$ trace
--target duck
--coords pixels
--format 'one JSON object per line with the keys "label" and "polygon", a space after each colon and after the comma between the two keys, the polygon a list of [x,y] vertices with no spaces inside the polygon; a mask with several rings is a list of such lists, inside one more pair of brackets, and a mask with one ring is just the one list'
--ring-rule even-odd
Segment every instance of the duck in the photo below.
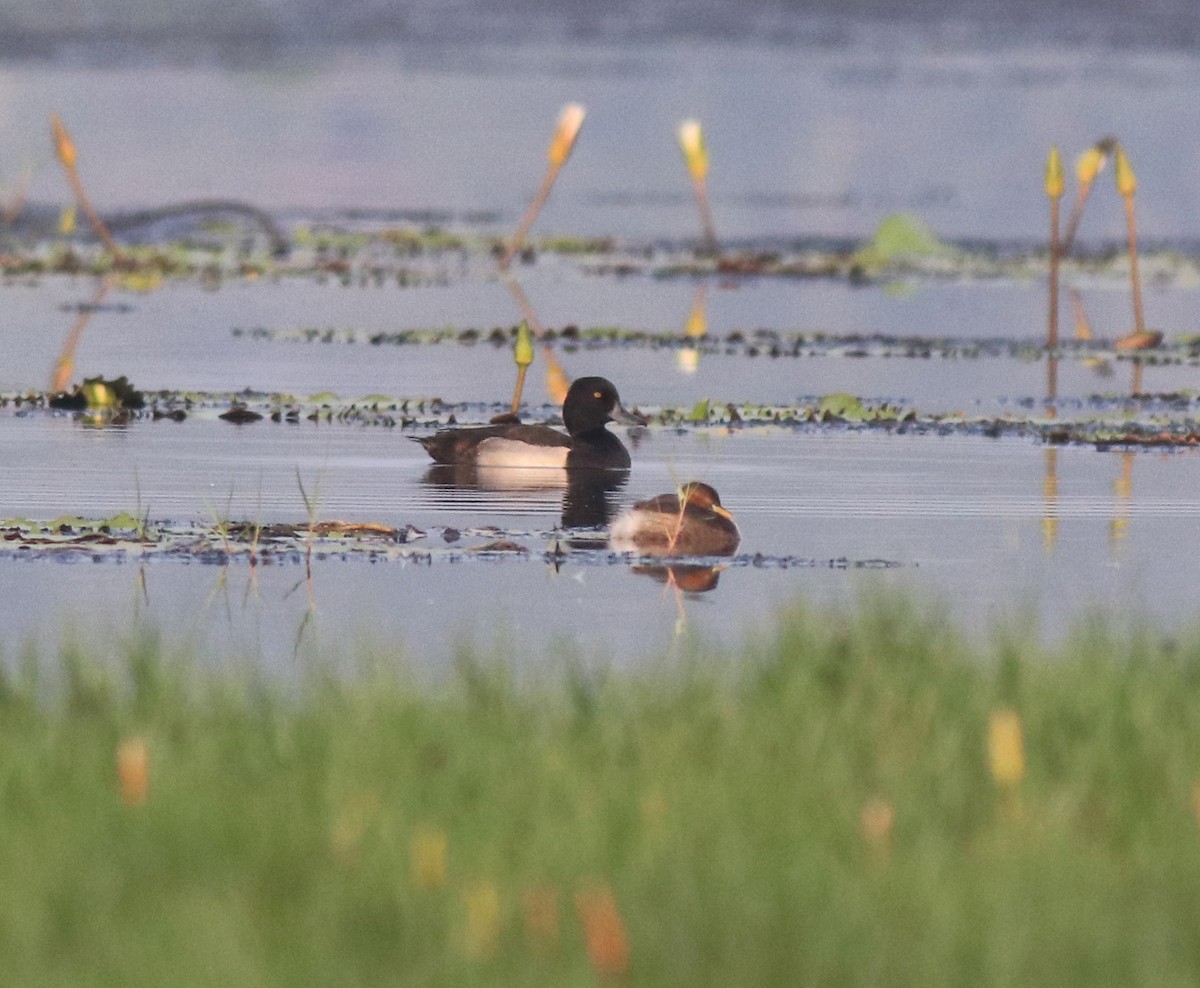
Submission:
{"label": "duck", "polygon": [[636,503],[613,522],[609,540],[615,550],[657,556],[732,556],[740,544],[740,534],[730,511],[722,506],[717,490],[705,483],[692,481],[682,485],[676,493],[664,494]]}
{"label": "duck", "polygon": [[544,425],[509,423],[475,427],[445,429],[427,437],[413,437],[429,454],[437,464],[486,470],[497,467],[562,469],[629,470],[631,463],[630,455],[620,440],[605,428],[609,422],[644,425],[644,420],[622,407],[616,387],[604,377],[580,377],[572,383],[563,401],[562,415],[566,433]]}

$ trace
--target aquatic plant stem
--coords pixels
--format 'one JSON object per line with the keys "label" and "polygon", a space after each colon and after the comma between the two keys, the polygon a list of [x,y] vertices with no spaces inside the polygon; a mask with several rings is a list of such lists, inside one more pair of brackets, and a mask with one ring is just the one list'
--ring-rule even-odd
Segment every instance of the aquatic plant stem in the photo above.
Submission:
{"label": "aquatic plant stem", "polygon": [[710,164],[709,155],[700,121],[695,119],[687,119],[678,126],[677,135],[693,185],[704,236],[704,251],[715,255],[718,251],[716,235],[708,200],[706,180]]}
{"label": "aquatic plant stem", "polygon": [[113,257],[115,263],[124,263],[126,258],[124,253],[112,238],[107,228],[93,207],[84,189],[77,167],[77,152],[72,138],[57,114],[52,114],[50,120],[55,143],[56,153],[72,188],[76,202],[87,218],[93,230],[103,243]]}
{"label": "aquatic plant stem", "polygon": [[709,203],[706,180],[702,177],[694,179],[693,183],[697,205],[701,220],[705,252],[716,255],[718,251],[717,237]]}
{"label": "aquatic plant stem", "polygon": [[1043,496],[1044,502],[1042,522],[1043,550],[1050,555],[1056,547],[1058,532],[1058,496],[1059,490],[1058,467],[1058,448],[1049,445],[1045,451],[1043,485]]}
{"label": "aquatic plant stem", "polygon": [[1051,147],[1046,163],[1044,184],[1046,193],[1050,201],[1050,239],[1049,288],[1048,349],[1052,351],[1058,346],[1059,277],[1059,231],[1060,201],[1064,191],[1065,184],[1061,156],[1057,147]]}
{"label": "aquatic plant stem", "polygon": [[569,377],[555,356],[552,346],[546,340],[544,332],[535,310],[515,278],[510,275],[505,278],[505,283],[514,299],[534,339],[540,341],[542,354],[546,367],[546,386],[551,399],[557,404],[562,405],[571,382]]}
{"label": "aquatic plant stem", "polygon": [[518,365],[517,378],[512,401],[511,411],[514,416],[518,413],[522,397],[524,384],[528,368],[528,365]]}
{"label": "aquatic plant stem", "polygon": [[1050,206],[1051,231],[1050,238],[1048,331],[1047,346],[1051,350],[1058,346],[1059,282],[1060,253],[1059,248],[1059,231],[1060,203],[1058,197],[1051,197]]}
{"label": "aquatic plant stem", "polygon": [[1133,361],[1133,373],[1131,389],[1131,393],[1132,397],[1136,398],[1141,396],[1143,392],[1143,365],[1140,358],[1135,357]]}
{"label": "aquatic plant stem", "polygon": [[548,168],[539,188],[499,261],[500,270],[507,271],[513,257],[521,248],[532,225],[550,193],[561,167],[553,163]]}
{"label": "aquatic plant stem", "polygon": [[1131,288],[1134,314],[1135,332],[1142,335],[1146,332],[1139,274],[1134,197],[1132,192],[1125,194],[1125,208],[1128,230]]}
{"label": "aquatic plant stem", "polygon": [[507,270],[512,258],[520,248],[531,226],[547,198],[559,172],[568,160],[586,115],[585,109],[579,104],[572,103],[566,105],[560,113],[548,151],[548,167],[541,184],[530,206],[523,217],[514,236],[499,261],[500,270]]}
{"label": "aquatic plant stem", "polygon": [[1135,173],[1122,146],[1118,143],[1114,149],[1115,159],[1115,182],[1118,193],[1124,198],[1128,231],[1131,287],[1134,312],[1135,336],[1142,340],[1146,338],[1138,265],[1134,198],[1137,186]]}
{"label": "aquatic plant stem", "polygon": [[524,384],[528,368],[534,360],[534,351],[532,334],[528,323],[523,321],[518,328],[514,348],[514,361],[518,370],[510,414],[517,416],[522,396]]}
{"label": "aquatic plant stem", "polygon": [[1047,361],[1047,417],[1051,419],[1056,417],[1058,357],[1050,355]]}
{"label": "aquatic plant stem", "polygon": [[1069,219],[1066,232],[1061,244],[1061,256],[1068,256],[1072,248],[1077,229],[1094,180],[1103,170],[1110,156],[1114,154],[1118,146],[1117,138],[1107,135],[1099,140],[1079,157],[1076,164],[1076,176],[1079,183],[1079,188],[1075,206]]}
{"label": "aquatic plant stem", "polygon": [[543,335],[541,324],[532,305],[515,278],[509,274],[504,281],[518,307],[523,320],[527,323],[531,331],[536,338],[541,339]]}
{"label": "aquatic plant stem", "polygon": [[1064,256],[1069,256],[1091,187],[1091,181],[1081,183],[1079,188],[1075,204],[1068,219],[1065,232],[1061,240],[1060,252]]}
{"label": "aquatic plant stem", "polygon": [[1075,326],[1075,338],[1079,340],[1092,340],[1093,336],[1083,304],[1082,297],[1078,289],[1070,288],[1068,292],[1073,314]]}
{"label": "aquatic plant stem", "polygon": [[67,335],[51,376],[50,391],[53,395],[66,391],[75,370],[75,355],[82,337],[95,311],[110,290],[112,283],[108,276],[102,278],[97,290],[90,303],[80,314]]}

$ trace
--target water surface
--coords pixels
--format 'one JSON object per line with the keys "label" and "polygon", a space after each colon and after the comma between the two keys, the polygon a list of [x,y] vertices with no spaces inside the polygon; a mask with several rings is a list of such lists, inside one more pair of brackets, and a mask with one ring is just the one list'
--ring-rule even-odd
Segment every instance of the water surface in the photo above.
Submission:
{"label": "water surface", "polygon": [[[916,212],[941,236],[997,253],[1034,250],[1046,231],[1041,165],[1052,142],[1071,157],[1103,134],[1118,133],[1137,167],[1139,228],[1160,257],[1192,249],[1200,143],[1200,62],[1186,48],[1012,36],[991,49],[938,23],[909,29],[894,45],[875,28],[764,45],[761,36],[626,41],[609,31],[584,44],[575,35],[479,45],[434,41],[332,50],[286,47],[258,61],[65,58],[0,63],[0,176],[6,201],[28,170],[28,197],[52,215],[69,194],[47,148],[45,116],[58,111],[74,130],[88,187],[103,210],[135,209],[197,197],[237,198],[270,210],[287,231],[436,225],[476,236],[509,232],[539,180],[552,121],[566,100],[586,102],[589,121],[536,232],[609,236],[624,250],[691,241],[698,227],[673,129],[685,115],[703,119],[712,154],[712,204],[721,237],[745,251],[863,242],[889,212]],[[1045,446],[1033,436],[915,435],[819,428],[651,429],[639,438],[618,507],[694,478],[714,483],[742,526],[743,550],[706,593],[681,593],[596,550],[550,559],[562,513],[557,492],[450,491],[425,483],[424,455],[400,427],[324,424],[230,426],[211,415],[107,429],[11,405],[0,411],[0,515],[41,519],[134,512],[171,523],[231,518],[305,522],[301,484],[321,516],[417,527],[429,545],[473,547],[504,536],[529,550],[490,558],[443,554],[315,560],[309,580],[300,558],[269,566],[0,560],[6,647],[145,620],[214,659],[245,654],[286,669],[313,646],[339,653],[362,641],[404,649],[437,669],[461,641],[511,640],[531,658],[564,641],[599,661],[643,662],[689,633],[737,642],[795,597],[842,601],[866,585],[895,584],[940,601],[975,632],[1014,619],[1054,634],[1093,610],[1181,629],[1195,621],[1197,454]],[[572,257],[545,252],[516,275],[542,326],[612,326],[678,336],[699,302],[713,339],[741,331],[1008,341],[1012,354],[974,359],[828,355],[789,357],[627,346],[555,351],[569,375],[606,374],[629,405],[689,407],[699,400],[796,405],[838,391],[932,415],[1112,417],[1153,424],[1183,413],[1133,397],[1133,366],[1127,359],[1061,359],[1051,394],[1044,353],[1046,294],[1039,267],[1020,277],[891,280],[859,287],[844,280],[595,274]],[[335,396],[341,404],[373,396],[499,403],[510,393],[513,369],[507,347],[285,342],[307,328],[365,335],[410,329],[511,327],[523,312],[485,256],[434,258],[441,274],[414,287],[312,278],[168,282],[150,293],[115,289],[91,319],[76,358],[76,377],[127,375],[139,388]],[[44,390],[64,337],[97,290],[95,279],[54,275],[0,282],[4,337],[0,392]],[[1094,335],[1113,340],[1133,328],[1124,278],[1072,272]],[[1195,332],[1196,283],[1149,273],[1147,316],[1173,340]],[[1083,224],[1085,248],[1121,244],[1125,218],[1105,174]],[[1144,368],[1144,391],[1194,394],[1197,369],[1188,361]],[[526,398],[535,409],[549,397],[538,362]]]}

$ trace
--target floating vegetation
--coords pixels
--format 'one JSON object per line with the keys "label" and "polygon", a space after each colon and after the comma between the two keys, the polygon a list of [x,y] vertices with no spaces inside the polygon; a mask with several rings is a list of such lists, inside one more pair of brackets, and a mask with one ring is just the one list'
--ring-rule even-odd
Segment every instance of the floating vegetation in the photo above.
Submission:
{"label": "floating vegetation", "polygon": [[[1134,334],[1118,339],[1088,338],[1062,341],[1051,352],[1041,339],[1009,337],[929,337],[917,335],[867,334],[757,328],[732,330],[723,334],[661,331],[621,326],[542,328],[540,343],[570,353],[621,347],[660,350],[693,350],[701,354],[780,358],[832,357],[910,359],[1006,359],[1032,362],[1044,359],[1050,351],[1058,360],[1128,359],[1135,350],[1140,363],[1200,365],[1200,336],[1180,336],[1165,342],[1161,332]],[[520,326],[492,327],[458,327],[449,325],[389,331],[352,327],[234,327],[233,338],[280,343],[389,346],[489,344],[497,348],[512,347]]]}
{"label": "floating vegetation", "polygon": [[67,392],[49,396],[46,400],[48,406],[55,409],[79,411],[85,410],[118,413],[145,408],[144,394],[132,386],[126,377],[122,376],[112,380],[106,380],[99,376],[87,379]]}
{"label": "floating vegetation", "polygon": [[888,269],[908,271],[912,267],[921,270],[933,264],[954,260],[957,251],[940,241],[928,226],[917,217],[904,214],[896,214],[887,217],[880,223],[872,241],[853,254],[852,265],[859,276],[875,276]]}
{"label": "floating vegetation", "polygon": [[[353,212],[294,218],[290,225],[247,203],[204,200],[109,216],[106,224],[122,236],[119,258],[86,232],[61,233],[57,228],[59,209],[26,203],[17,223],[0,228],[0,279],[121,272],[128,280],[121,287],[135,289],[139,274],[174,280],[196,280],[214,289],[225,282],[304,278],[350,286],[392,285],[408,287],[494,279],[507,242],[490,229],[459,220],[454,227],[418,222],[422,217],[363,216]],[[869,243],[823,237],[765,238],[723,243],[720,254],[690,242],[644,241],[606,236],[544,235],[522,246],[521,265],[536,264],[542,254],[594,276],[826,278],[851,282],[996,281],[1030,282],[1045,276],[1049,253],[1045,243],[979,240],[942,242],[918,217],[898,215],[885,218]],[[1150,244],[1138,247],[1141,280],[1159,286],[1200,284],[1200,244]],[[1062,257],[1061,276],[1064,284],[1126,284],[1131,276],[1131,259],[1125,243],[1112,243]],[[148,243],[132,241],[138,229],[156,234]]]}
{"label": "floating vegetation", "polygon": [[[411,525],[397,527],[375,522],[325,520],[308,523],[267,523],[218,520],[208,524],[153,521],[122,514],[106,519],[62,517],[42,522],[21,518],[0,520],[0,559],[68,563],[84,562],[143,563],[170,561],[211,565],[296,565],[315,560],[390,562],[428,565],[477,561],[522,560],[562,567],[566,565],[635,567],[664,559],[595,548],[596,531],[582,532],[587,548],[572,548],[570,530],[508,531],[493,527],[419,529]],[[686,563],[774,569],[891,569],[902,564],[888,559],[819,558],[745,552],[733,557],[677,557]]]}
{"label": "floating vegetation", "polygon": [[[709,397],[685,406],[641,405],[635,410],[648,423],[630,431],[664,429],[679,433],[719,430],[727,434],[751,431],[887,431],[895,434],[1024,438],[1052,444],[1074,443],[1107,447],[1120,445],[1188,448],[1197,445],[1200,434],[1200,394],[1186,392],[1058,398],[1051,403],[1039,398],[1002,398],[1002,415],[958,411],[929,413],[897,401],[878,401],[840,392],[801,398],[795,404],[766,404]],[[415,435],[453,425],[483,425],[512,412],[509,402],[447,402],[435,397],[390,397],[379,394],[349,401],[327,392],[305,397],[257,392],[146,392],[141,407],[120,409],[119,415],[86,408],[72,410],[55,405],[63,396],[46,393],[0,394],[0,413],[26,419],[37,414],[73,416],[88,427],[128,427],[153,422],[229,423],[237,426],[380,427]],[[553,404],[521,407],[521,420],[561,426],[560,407]]]}

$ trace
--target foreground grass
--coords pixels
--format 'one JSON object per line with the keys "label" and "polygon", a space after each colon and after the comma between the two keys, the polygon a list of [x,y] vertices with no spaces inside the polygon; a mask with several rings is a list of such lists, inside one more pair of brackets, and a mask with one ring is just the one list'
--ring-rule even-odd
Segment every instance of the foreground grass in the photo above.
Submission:
{"label": "foreground grass", "polygon": [[972,651],[941,623],[900,602],[880,600],[843,615],[796,610],[742,655],[690,660],[636,675],[564,673],[554,685],[514,685],[503,658],[462,661],[453,684],[415,687],[384,657],[354,676],[307,675],[299,687],[169,662],[151,645],[134,646],[117,667],[70,650],[0,684],[0,948],[6,984],[177,985],[587,984],[612,979],[642,984],[1193,985],[1200,981],[1200,807],[1200,637],[1172,644],[1149,637],[1082,636],[1050,654],[1012,643]]}

